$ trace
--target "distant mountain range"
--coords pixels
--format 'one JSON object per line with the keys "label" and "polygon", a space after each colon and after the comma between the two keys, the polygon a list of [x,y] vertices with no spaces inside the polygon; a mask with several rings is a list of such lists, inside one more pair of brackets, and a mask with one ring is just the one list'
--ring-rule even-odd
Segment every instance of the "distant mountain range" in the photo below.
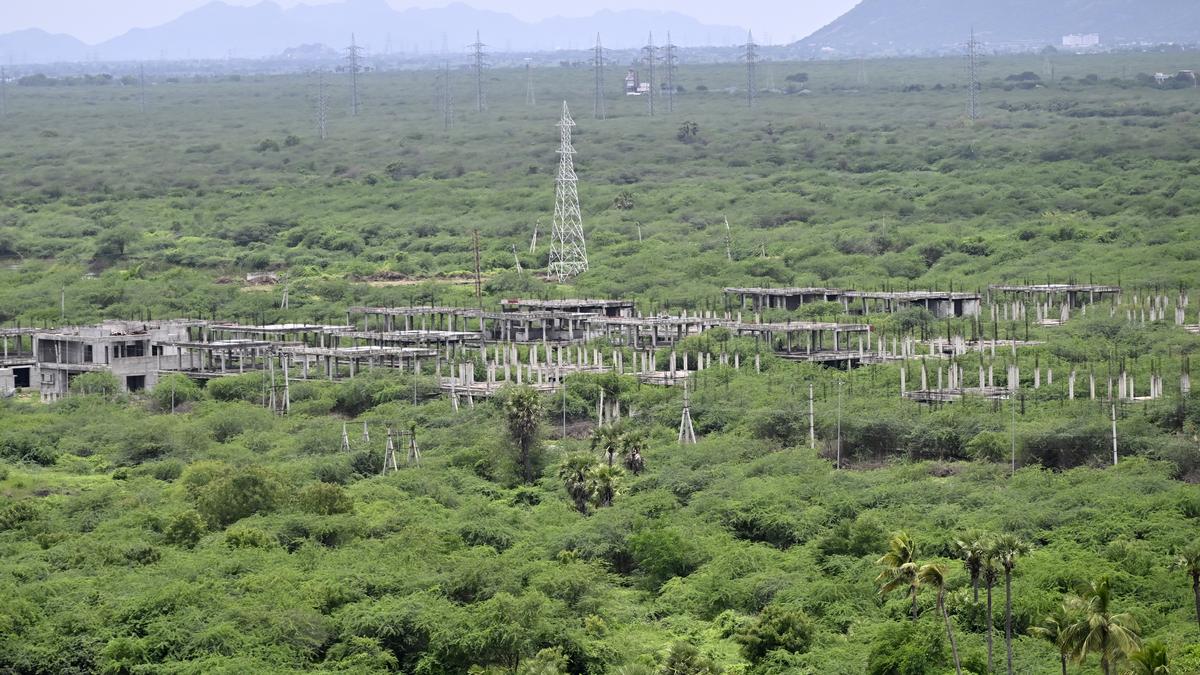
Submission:
{"label": "distant mountain range", "polygon": [[165,58],[176,59],[253,58],[275,56],[302,45],[324,45],[341,49],[349,44],[352,32],[370,56],[386,53],[439,53],[444,47],[452,54],[463,53],[478,33],[491,51],[539,51],[592,46],[599,32],[606,47],[626,48],[644,45],[650,32],[660,44],[669,30],[675,43],[682,46],[727,45],[745,42],[746,31],[739,27],[704,24],[684,14],[635,10],[603,11],[586,18],[552,18],[529,24],[505,13],[479,10],[457,2],[441,8],[395,10],[384,0],[347,0],[341,4],[299,5],[285,9],[269,1],[250,6],[233,6],[214,1],[157,27],[135,29],[97,45],[87,45],[72,37],[31,29],[0,35],[0,62],[39,63],[90,60],[115,61]]}
{"label": "distant mountain range", "polygon": [[863,54],[934,52],[961,47],[968,39],[972,27],[985,46],[1034,47],[1038,45],[1061,45],[1063,35],[1098,33],[1104,46],[1144,43],[1200,43],[1200,0],[862,0],[861,4],[795,45],[803,50]]}

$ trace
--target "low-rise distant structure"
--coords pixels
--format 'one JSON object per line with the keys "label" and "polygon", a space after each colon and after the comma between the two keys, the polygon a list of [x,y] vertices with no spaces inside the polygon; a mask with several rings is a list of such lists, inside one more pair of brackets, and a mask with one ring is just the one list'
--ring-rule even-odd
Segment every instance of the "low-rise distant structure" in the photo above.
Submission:
{"label": "low-rise distant structure", "polygon": [[1085,49],[1099,46],[1100,42],[1100,35],[1097,33],[1088,33],[1084,34],[1070,34],[1062,36],[1062,47],[1070,49]]}

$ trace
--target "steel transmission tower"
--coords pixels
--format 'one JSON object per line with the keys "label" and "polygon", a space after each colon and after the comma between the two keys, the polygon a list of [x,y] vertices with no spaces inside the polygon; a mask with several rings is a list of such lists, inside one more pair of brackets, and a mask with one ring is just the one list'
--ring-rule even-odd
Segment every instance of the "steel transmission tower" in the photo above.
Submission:
{"label": "steel transmission tower", "polygon": [[606,119],[606,110],[604,94],[604,61],[603,50],[599,33],[597,33],[593,59],[594,79],[594,96],[593,115],[595,119]]}
{"label": "steel transmission tower", "polygon": [[0,117],[4,117],[7,113],[7,93],[6,89],[7,85],[7,77],[6,70],[2,67],[0,67]]}
{"label": "steel transmission tower", "polygon": [[140,97],[140,112],[144,114],[146,111],[146,97],[145,84],[144,65],[139,64],[139,75]]}
{"label": "steel transmission tower", "polygon": [[321,141],[326,141],[327,135],[328,100],[325,90],[324,76],[323,72],[318,72],[317,93],[315,104],[316,108],[316,119],[318,136]]}
{"label": "steel transmission tower", "polygon": [[758,54],[758,47],[755,43],[751,32],[748,31],[748,38],[747,43],[743,46],[745,51],[744,55],[747,65],[747,93],[748,107],[754,108],[756,104],[757,90],[756,70]]}
{"label": "steel transmission tower", "polygon": [[646,64],[648,79],[647,104],[647,108],[649,116],[653,117],[654,113],[655,87],[656,87],[655,74],[656,48],[653,43],[652,33],[650,33],[648,39],[648,43],[643,49],[643,59]]}
{"label": "steel transmission tower", "polygon": [[675,75],[677,62],[676,47],[672,42],[670,32],[668,32],[666,44],[664,50],[665,84],[667,113],[674,113],[674,99],[676,91]]}
{"label": "steel transmission tower", "polygon": [[979,117],[979,99],[980,85],[978,75],[978,59],[977,55],[978,43],[975,38],[974,30],[972,28],[970,41],[968,43],[968,98],[967,111],[969,119],[976,121]]}
{"label": "steel transmission tower", "polygon": [[352,32],[350,47],[347,48],[347,67],[351,76],[351,112],[352,116],[357,116],[360,108],[360,102],[358,90],[358,77],[361,67],[360,63],[362,48],[356,45],[355,36]]}
{"label": "steel transmission tower", "polygon": [[485,55],[483,48],[487,46],[480,39],[479,33],[477,30],[476,42],[470,45],[473,50],[473,66],[476,82],[476,94],[477,112],[482,112],[485,108],[485,100],[483,82],[483,72],[485,65]]}
{"label": "steel transmission tower", "polygon": [[536,106],[536,101],[535,90],[532,75],[531,66],[527,62],[526,67],[526,104],[532,106]]}
{"label": "steel transmission tower", "polygon": [[563,101],[561,120],[557,125],[560,131],[559,168],[556,183],[555,203],[548,271],[548,277],[562,283],[588,270],[587,256],[577,189],[577,179],[573,162],[572,129],[575,125],[570,115],[566,101]]}

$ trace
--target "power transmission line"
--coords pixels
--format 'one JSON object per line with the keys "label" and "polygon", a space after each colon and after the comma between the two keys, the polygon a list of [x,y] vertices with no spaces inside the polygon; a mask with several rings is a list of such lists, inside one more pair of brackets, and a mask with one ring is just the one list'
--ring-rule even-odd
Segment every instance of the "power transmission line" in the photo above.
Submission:
{"label": "power transmission line", "polygon": [[327,139],[328,98],[325,92],[324,76],[324,72],[318,72],[317,93],[315,104],[316,108],[315,110],[318,138],[323,141]]}
{"label": "power transmission line", "polygon": [[744,56],[747,66],[747,95],[748,107],[754,108],[756,104],[757,92],[756,69],[758,54],[758,47],[755,43],[753,37],[752,32],[748,30],[748,36],[747,43],[743,46],[744,50]]}
{"label": "power transmission line", "polygon": [[594,81],[594,96],[593,115],[595,119],[606,119],[606,110],[604,94],[604,61],[603,50],[599,33],[597,33],[593,59]]}
{"label": "power transmission line", "polygon": [[972,27],[970,40],[968,44],[968,97],[967,110],[969,119],[976,121],[979,117],[979,101],[980,85],[978,75],[978,59],[977,54],[978,44]]}
{"label": "power transmission line", "polygon": [[674,99],[676,91],[675,77],[677,61],[676,48],[671,39],[670,31],[667,32],[667,41],[664,50],[665,82],[665,86],[667,94],[666,98],[667,112],[674,113]]}
{"label": "power transmission line", "polygon": [[556,184],[556,193],[548,271],[548,276],[562,283],[588,270],[587,256],[577,189],[577,177],[574,169],[573,156],[575,152],[571,142],[572,129],[575,125],[570,115],[566,101],[564,101],[560,120],[557,125],[560,131],[560,161]]}
{"label": "power transmission line", "polygon": [[483,81],[483,72],[485,65],[485,54],[483,50],[487,45],[481,42],[478,30],[475,43],[469,45],[473,50],[473,66],[476,82],[476,94],[477,112],[483,113],[485,107],[485,101]]}
{"label": "power transmission line", "polygon": [[648,37],[648,43],[642,50],[643,59],[646,64],[648,77],[647,104],[647,108],[649,116],[653,117],[655,112],[654,108],[655,90],[656,83],[655,76],[656,48],[653,43],[652,31]]}
{"label": "power transmission line", "polygon": [[357,116],[360,108],[360,101],[358,88],[358,84],[360,68],[360,63],[362,48],[356,45],[355,36],[352,32],[351,40],[351,44],[347,49],[347,57],[348,67],[351,77],[351,112],[352,116]]}

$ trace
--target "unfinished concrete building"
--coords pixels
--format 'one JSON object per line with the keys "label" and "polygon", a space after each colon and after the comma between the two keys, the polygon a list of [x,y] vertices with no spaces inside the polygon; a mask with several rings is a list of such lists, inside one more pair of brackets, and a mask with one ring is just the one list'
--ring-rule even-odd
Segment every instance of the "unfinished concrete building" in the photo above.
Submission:
{"label": "unfinished concrete building", "polygon": [[925,308],[938,318],[980,316],[982,296],[978,293],[939,291],[863,291],[821,288],[724,288],[725,295],[736,297],[738,307],[759,312],[765,309],[797,310],[808,304],[821,303],[837,303],[841,305],[844,313],[853,314],[889,313],[913,307]]}

